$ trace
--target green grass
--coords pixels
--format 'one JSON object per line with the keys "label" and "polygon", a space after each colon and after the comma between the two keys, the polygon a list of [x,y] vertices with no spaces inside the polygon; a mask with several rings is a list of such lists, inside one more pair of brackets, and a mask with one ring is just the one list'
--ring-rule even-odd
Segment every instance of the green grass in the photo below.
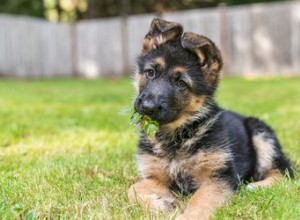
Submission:
{"label": "green grass", "polygon": [[[126,196],[127,189],[137,178],[134,155],[136,151],[136,131],[128,125],[129,118],[117,115],[120,109],[131,104],[134,92],[130,80],[107,81],[61,80],[33,81],[11,81],[1,80],[0,85],[0,219],[13,219],[17,218],[34,219],[75,219],[151,219],[155,218],[170,219],[175,216],[167,217],[166,215],[145,213],[137,206],[129,205]],[[284,151],[291,159],[295,167],[300,167],[300,97],[300,79],[287,79],[279,78],[268,80],[255,80],[249,81],[238,78],[227,78],[222,80],[217,97],[220,104],[224,107],[248,115],[258,116],[270,124],[276,131],[284,147]],[[215,219],[300,219],[300,180],[298,175],[295,180],[286,180],[269,189],[249,192],[242,188],[230,201],[229,205],[220,209],[215,215]]]}

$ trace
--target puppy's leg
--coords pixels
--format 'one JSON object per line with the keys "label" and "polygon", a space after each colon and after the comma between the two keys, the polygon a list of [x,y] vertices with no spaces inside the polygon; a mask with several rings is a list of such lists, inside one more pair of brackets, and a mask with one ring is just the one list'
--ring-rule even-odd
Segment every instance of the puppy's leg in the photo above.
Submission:
{"label": "puppy's leg", "polygon": [[286,171],[289,177],[293,178],[294,172],[291,166],[289,160],[285,156],[281,149],[281,146],[273,130],[267,125],[263,122],[255,118],[246,118],[245,123],[247,130],[252,139],[252,143],[256,154],[256,164],[255,171],[253,177],[258,182],[251,183],[246,187],[251,190],[255,188],[262,187],[268,187],[272,185],[276,181],[283,178],[283,175]]}
{"label": "puppy's leg", "polygon": [[229,197],[233,192],[231,188],[226,182],[222,182],[222,180],[212,180],[204,182],[191,198],[188,203],[187,207],[185,211],[179,218],[181,220],[207,220],[214,213],[215,209],[225,204]]}
{"label": "puppy's leg", "polygon": [[248,184],[246,188],[251,191],[252,190],[254,190],[258,188],[265,188],[270,187],[277,181],[283,178],[283,175],[279,172],[281,171],[275,170],[274,169],[269,171],[265,174],[263,180],[262,180]]}
{"label": "puppy's leg", "polygon": [[145,179],[141,181],[134,184],[129,188],[128,193],[129,201],[132,203],[139,202],[143,208],[147,210],[160,211],[172,211],[176,206],[176,199],[174,196],[170,191],[167,186],[166,186],[155,179]]}

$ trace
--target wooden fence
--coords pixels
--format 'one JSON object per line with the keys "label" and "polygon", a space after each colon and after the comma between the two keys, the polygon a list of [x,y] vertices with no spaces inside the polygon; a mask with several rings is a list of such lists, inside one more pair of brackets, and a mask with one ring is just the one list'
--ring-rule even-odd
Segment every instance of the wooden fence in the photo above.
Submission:
{"label": "wooden fence", "polygon": [[[0,15],[0,75],[10,77],[27,77],[79,76],[91,78],[106,76],[117,76],[128,75],[133,70],[136,57],[141,49],[142,40],[154,15],[148,13],[147,15],[131,16],[124,18],[101,19],[82,21],[75,24],[60,23],[56,24],[36,19],[6,15]],[[249,5],[250,6],[226,7],[222,6],[214,9],[189,10],[165,15],[165,19],[179,22],[184,25],[185,30],[205,35],[214,40],[221,50],[225,61],[224,73],[230,75],[258,75],[279,74],[300,75],[300,1],[293,2]]]}

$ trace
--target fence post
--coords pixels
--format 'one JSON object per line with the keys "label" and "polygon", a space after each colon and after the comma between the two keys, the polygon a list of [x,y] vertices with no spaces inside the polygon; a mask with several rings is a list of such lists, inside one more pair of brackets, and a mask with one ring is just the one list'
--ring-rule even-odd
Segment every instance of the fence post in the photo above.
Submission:
{"label": "fence post", "polygon": [[127,17],[126,15],[122,15],[121,18],[121,32],[122,56],[123,67],[123,71],[122,75],[125,76],[126,76],[130,75],[129,71],[130,72],[128,64],[129,64],[129,56],[128,39],[128,32]]}
{"label": "fence post", "polygon": [[79,76],[77,66],[78,68],[77,61],[78,63],[78,58],[77,41],[77,24],[78,23],[74,22],[70,24],[70,34],[71,52],[71,59],[72,71],[71,76],[76,77],[78,77]]}
{"label": "fence post", "polygon": [[225,3],[221,3],[219,6],[220,20],[220,32],[221,52],[223,59],[223,73],[224,75],[228,75],[227,60],[228,53],[227,48],[228,43],[227,38],[227,18],[226,5]]}

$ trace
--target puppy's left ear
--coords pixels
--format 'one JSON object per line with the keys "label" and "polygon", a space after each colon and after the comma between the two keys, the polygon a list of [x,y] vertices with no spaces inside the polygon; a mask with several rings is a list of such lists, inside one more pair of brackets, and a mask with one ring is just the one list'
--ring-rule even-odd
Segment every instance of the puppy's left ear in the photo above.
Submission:
{"label": "puppy's left ear", "polygon": [[222,63],[222,58],[219,50],[211,40],[204,36],[195,34],[193,33],[187,32],[182,36],[181,43],[183,47],[193,52],[197,55],[198,58],[205,77],[206,77],[210,80],[218,78],[218,74],[222,67],[223,61]]}
{"label": "puppy's left ear", "polygon": [[142,53],[145,54],[149,52],[150,50],[155,48],[162,44],[166,43],[166,42],[179,39],[182,35],[183,31],[183,27],[179,23],[166,21],[158,18],[154,18],[150,26],[149,32],[146,35],[143,42],[143,46]]}

